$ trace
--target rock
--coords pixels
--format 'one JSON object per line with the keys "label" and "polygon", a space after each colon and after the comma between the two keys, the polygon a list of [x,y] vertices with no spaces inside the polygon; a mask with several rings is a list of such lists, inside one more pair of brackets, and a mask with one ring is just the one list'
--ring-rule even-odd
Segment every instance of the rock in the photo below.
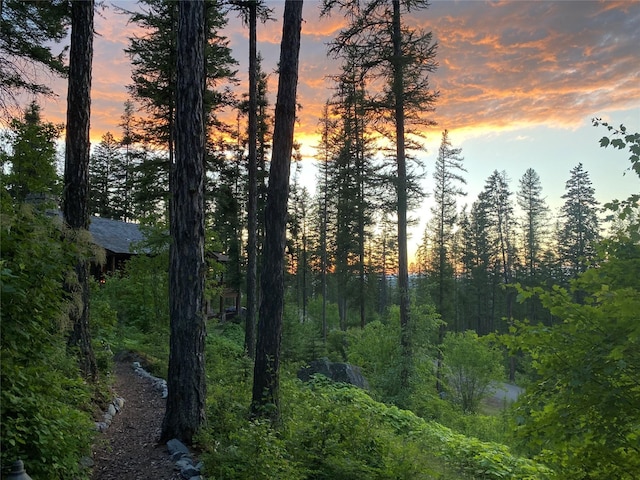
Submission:
{"label": "rock", "polygon": [[112,403],[116,412],[120,412],[124,405],[124,399],[120,397],[116,397],[113,401]]}
{"label": "rock", "polygon": [[368,381],[363,376],[359,367],[346,363],[331,362],[326,358],[323,359],[315,360],[310,363],[308,367],[304,367],[299,370],[297,376],[303,381],[309,381],[312,375],[317,374],[321,374],[336,382],[348,383],[363,389],[369,389]]}
{"label": "rock", "polygon": [[181,470],[181,476],[185,479],[190,479],[194,477],[196,477],[200,475],[200,471],[194,466],[190,465],[185,467]]}
{"label": "rock", "polygon": [[[193,466],[193,462],[192,461],[189,457],[185,456],[182,457],[182,458],[175,462],[175,466],[177,470],[182,470],[187,467],[192,466]],[[178,453],[180,452],[175,452]]]}
{"label": "rock", "polygon": [[179,452],[186,454],[184,455],[189,455],[189,451],[186,445],[179,440],[174,438],[168,441],[166,445],[170,456],[174,454],[174,453]]}
{"label": "rock", "polygon": [[99,432],[104,433],[108,429],[108,425],[104,422],[95,422],[96,428]]}
{"label": "rock", "polygon": [[112,416],[112,417],[116,415],[117,412],[115,407],[112,402],[112,404],[109,404],[107,411],[108,414]]}
{"label": "rock", "polygon": [[171,461],[176,462],[183,458],[184,457],[185,457],[189,454],[179,451],[176,452],[170,455],[170,457]]}

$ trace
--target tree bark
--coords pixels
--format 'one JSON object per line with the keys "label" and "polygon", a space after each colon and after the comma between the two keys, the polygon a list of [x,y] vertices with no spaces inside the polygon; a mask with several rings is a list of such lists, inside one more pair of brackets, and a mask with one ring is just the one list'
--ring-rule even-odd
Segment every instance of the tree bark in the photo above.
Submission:
{"label": "tree bark", "polygon": [[[89,132],[90,128],[91,90],[93,46],[94,0],[87,1],[72,1],[71,6],[71,32],[67,105],[67,117],[65,151],[65,162],[63,204],[63,215],[65,223],[71,228],[73,239],[77,239],[82,230],[89,230],[89,171],[90,143]],[[91,343],[89,328],[89,265],[87,260],[79,257],[75,267],[77,278],[77,284],[65,283],[65,288],[77,301],[77,309],[73,308],[70,313],[73,329],[68,340],[68,347],[73,350],[78,349],[80,368],[85,378],[95,381],[97,377],[97,366]]]}
{"label": "tree bark", "polygon": [[393,0],[393,51],[394,55],[393,66],[393,88],[395,100],[396,142],[397,168],[397,204],[398,226],[398,280],[400,303],[401,343],[403,355],[402,367],[400,374],[400,383],[403,391],[408,391],[412,357],[411,346],[409,299],[408,270],[407,219],[407,182],[405,150],[404,85],[404,62],[401,49],[402,41],[400,5],[399,0]]}
{"label": "tree bark", "polygon": [[203,100],[205,77],[204,51],[206,38],[205,33],[205,0],[179,2],[178,46],[176,90],[176,161],[172,197],[170,265],[169,269],[171,334],[168,376],[168,395],[161,436],[162,442],[175,438],[191,444],[194,436],[206,421],[205,337],[204,286],[205,273],[204,248],[204,172],[205,126]]}
{"label": "tree bark", "polygon": [[247,312],[245,322],[245,348],[250,358],[255,358],[255,342],[257,303],[257,203],[258,199],[257,180],[257,68],[257,0],[248,1],[249,14],[249,96],[248,129],[248,199],[247,207],[248,223],[247,264]]}
{"label": "tree bark", "polygon": [[279,80],[275,116],[273,148],[265,210],[265,236],[261,282],[262,297],[259,315],[251,410],[253,416],[271,419],[274,423],[278,423],[280,411],[279,402],[279,371],[284,301],[284,280],[287,208],[289,189],[290,166],[295,122],[301,25],[303,1],[299,0],[286,0],[285,5],[279,68]]}

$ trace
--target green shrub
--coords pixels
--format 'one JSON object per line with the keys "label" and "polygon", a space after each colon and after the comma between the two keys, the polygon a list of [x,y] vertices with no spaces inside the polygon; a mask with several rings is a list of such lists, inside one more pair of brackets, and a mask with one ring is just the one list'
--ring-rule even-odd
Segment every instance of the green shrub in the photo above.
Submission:
{"label": "green shrub", "polygon": [[33,212],[31,208],[24,206],[13,209],[3,204],[0,273],[2,329],[0,348],[0,414],[1,424],[0,439],[1,449],[0,462],[6,469],[18,458],[23,460],[33,478],[42,479],[81,478],[87,475],[79,466],[80,457],[88,454],[95,429],[90,414],[92,389],[81,379],[75,357],[67,354],[68,302],[62,287],[64,278],[72,271],[79,246],[61,242],[61,226],[49,217]]}
{"label": "green shrub", "polygon": [[464,413],[473,413],[477,412],[482,399],[489,395],[491,382],[504,379],[504,370],[502,366],[502,352],[496,347],[491,345],[486,341],[486,337],[481,338],[473,331],[468,330],[464,332],[447,332],[442,345],[444,378],[448,393],[455,403],[459,405]]}

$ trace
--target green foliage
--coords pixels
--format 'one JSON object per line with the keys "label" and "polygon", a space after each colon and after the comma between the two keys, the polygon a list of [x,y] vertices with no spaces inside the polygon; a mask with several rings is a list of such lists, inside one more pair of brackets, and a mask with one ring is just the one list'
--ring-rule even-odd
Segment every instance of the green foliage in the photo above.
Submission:
{"label": "green foliage", "polygon": [[486,337],[481,338],[473,331],[469,330],[461,333],[447,332],[442,345],[445,385],[454,402],[461,406],[463,413],[472,413],[477,412],[481,400],[489,394],[489,388],[492,382],[504,379],[504,371],[502,365],[502,354],[496,347],[489,344]]}
{"label": "green foliage", "polygon": [[[107,278],[101,289],[100,296],[108,301],[112,309],[116,311],[121,325],[134,326],[142,333],[163,332],[168,331],[169,319],[168,284],[169,240],[161,228],[145,230],[146,241],[137,248],[141,253],[131,258],[127,263],[124,271]],[[152,253],[149,255],[141,254],[146,251]]]}
{"label": "green foliage", "polygon": [[92,293],[89,324],[90,328],[93,349],[96,359],[98,370],[102,372],[110,372],[113,367],[113,348],[117,340],[117,312],[111,308],[111,306],[107,300],[101,297],[96,293],[100,287],[95,281],[91,284]]}
{"label": "green foliage", "polygon": [[[408,403],[417,400],[409,398],[412,394],[402,389],[400,383],[400,373],[402,366],[402,358],[400,340],[400,318],[398,306],[393,306],[388,310],[386,319],[369,323],[364,329],[354,328],[348,330],[344,339],[348,361],[361,367],[364,375],[368,380],[372,390],[384,402],[396,402],[401,401]],[[435,385],[432,364],[435,352],[430,349],[440,321],[432,306],[420,305],[412,305],[412,325],[413,361],[411,377],[412,385],[428,384]]]}
{"label": "green foliage", "polygon": [[54,53],[52,44],[60,42],[66,37],[70,10],[68,2],[62,1],[38,2],[27,2],[20,0],[3,0],[0,6],[2,13],[0,17],[0,50],[3,60],[0,64],[0,95],[3,113],[7,113],[16,98],[20,98],[22,93],[53,95],[48,81],[44,84],[37,78],[43,67],[49,73],[65,74],[64,56],[66,48],[58,54]]}
{"label": "green foliage", "polygon": [[322,341],[321,321],[309,316],[306,320],[301,318],[301,312],[294,302],[285,302],[282,348],[282,358],[291,362],[307,362],[311,360],[325,356],[326,348]]}
{"label": "green foliage", "polygon": [[205,456],[206,472],[216,478],[230,480],[243,480],[247,479],[266,480],[276,479],[287,480],[296,480],[305,478],[291,460],[285,443],[267,421],[250,421],[230,434],[228,445],[218,445],[212,454]]}
{"label": "green foliage", "polygon": [[[207,336],[206,353],[208,430],[200,440],[204,448],[208,448],[219,443],[226,444],[233,433],[243,426],[248,413],[252,375],[252,362],[244,355],[244,332],[240,326],[231,323],[227,323],[214,328]],[[207,434],[211,435],[213,442],[206,439]]]}
{"label": "green foliage", "polygon": [[19,458],[24,461],[33,477],[42,479],[83,478],[87,474],[80,471],[79,462],[81,456],[89,454],[94,430],[88,410],[91,402],[91,390],[81,378],[75,358],[67,353],[68,315],[69,301],[62,290],[63,279],[72,271],[75,260],[75,247],[61,240],[61,226],[51,218],[36,214],[28,207],[19,207],[13,212],[3,204],[0,274],[2,313],[2,336],[0,346],[0,413],[1,423],[0,442],[2,446],[0,463],[6,467]]}
{"label": "green foliage", "polygon": [[573,288],[584,292],[583,303],[575,303],[569,291],[557,287],[549,291],[538,289],[521,291],[522,296],[538,295],[543,303],[561,322],[551,327],[522,323],[517,326],[511,346],[530,353],[536,377],[519,403],[520,422],[517,433],[523,444],[551,464],[567,479],[600,478],[632,479],[640,476],[640,434],[638,428],[640,424],[640,325],[637,320],[640,306],[640,245],[624,238],[605,242],[596,268],[589,269],[574,283]]}
{"label": "green foliage", "polygon": [[8,167],[8,174],[2,172],[1,177],[3,183],[16,202],[23,202],[29,194],[36,194],[49,195],[55,197],[60,194],[61,186],[56,170],[56,142],[62,130],[62,126],[42,121],[39,106],[35,103],[31,103],[25,113],[23,120],[13,119],[10,124],[10,129],[0,134],[0,140],[10,146],[9,150],[0,151],[0,166],[4,168]]}
{"label": "green foliage", "polygon": [[[408,411],[388,406],[373,400],[369,394],[357,388],[342,384],[335,384],[320,376],[307,385],[294,378],[290,368],[283,367],[281,384],[282,398],[282,425],[276,430],[268,423],[248,420],[252,364],[244,354],[242,329],[238,324],[226,323],[211,328],[207,339],[208,425],[198,438],[207,475],[220,479],[273,478],[284,479],[455,479],[547,478],[549,471],[543,466],[515,456],[504,446],[467,437],[440,425],[423,419]],[[356,330],[347,334],[347,350],[371,371],[380,368],[380,377],[392,377],[393,373],[374,361],[377,351],[367,349],[383,346],[387,360],[396,358],[390,337],[398,339],[398,327],[376,322],[366,328],[360,337],[355,336]],[[430,309],[416,309],[416,318],[422,318],[422,334],[415,333],[417,338],[437,328],[437,318]],[[430,373],[413,372],[416,383],[427,383],[419,376],[425,374],[432,391],[434,387],[432,360],[416,363]],[[484,425],[467,417],[467,429],[480,431]],[[488,419],[484,426],[485,432],[496,428]]]}

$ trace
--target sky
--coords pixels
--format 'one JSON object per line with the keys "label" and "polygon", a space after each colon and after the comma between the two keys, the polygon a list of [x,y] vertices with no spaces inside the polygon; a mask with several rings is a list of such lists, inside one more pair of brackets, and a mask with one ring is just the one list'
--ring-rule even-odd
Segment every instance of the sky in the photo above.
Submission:
{"label": "sky", "polygon": [[[640,1],[448,0],[432,0],[430,8],[412,13],[407,23],[431,31],[437,44],[438,69],[431,75],[430,84],[439,95],[432,118],[438,125],[425,132],[427,152],[422,157],[427,171],[423,186],[426,192],[433,191],[433,168],[443,129],[448,129],[453,148],[462,148],[467,181],[467,195],[459,204],[471,204],[483,188],[485,181],[494,170],[506,172],[515,196],[520,178],[528,168],[534,168],[541,178],[543,193],[555,214],[560,206],[570,170],[580,162],[589,174],[598,200],[602,203],[640,191],[638,178],[627,171],[629,153],[599,148],[599,140],[607,131],[591,126],[591,118],[598,117],[613,124],[625,124],[631,132],[640,130]],[[315,170],[313,146],[319,143],[317,132],[321,109],[332,93],[329,76],[338,72],[340,63],[326,55],[327,44],[345,24],[342,14],[320,18],[318,0],[304,1],[298,101],[301,107],[295,138],[303,144],[303,182],[313,191]],[[134,29],[123,15],[115,14],[111,3],[96,16],[91,136],[95,144],[107,130],[119,137],[119,122],[127,96],[126,85],[131,83],[129,59],[123,52]],[[274,105],[277,86],[276,64],[278,59],[284,1],[267,1],[275,20],[258,27],[258,49],[263,57],[263,69],[270,74],[269,88]],[[238,79],[247,81],[248,32],[233,13],[225,31],[238,64]],[[52,85],[59,95],[58,100],[43,102],[43,114],[50,121],[63,122],[66,94],[65,81],[54,81]],[[419,221],[410,233],[410,252],[414,251],[424,230],[431,203],[428,197],[412,216]],[[137,9],[135,1],[114,2],[128,9]]]}

